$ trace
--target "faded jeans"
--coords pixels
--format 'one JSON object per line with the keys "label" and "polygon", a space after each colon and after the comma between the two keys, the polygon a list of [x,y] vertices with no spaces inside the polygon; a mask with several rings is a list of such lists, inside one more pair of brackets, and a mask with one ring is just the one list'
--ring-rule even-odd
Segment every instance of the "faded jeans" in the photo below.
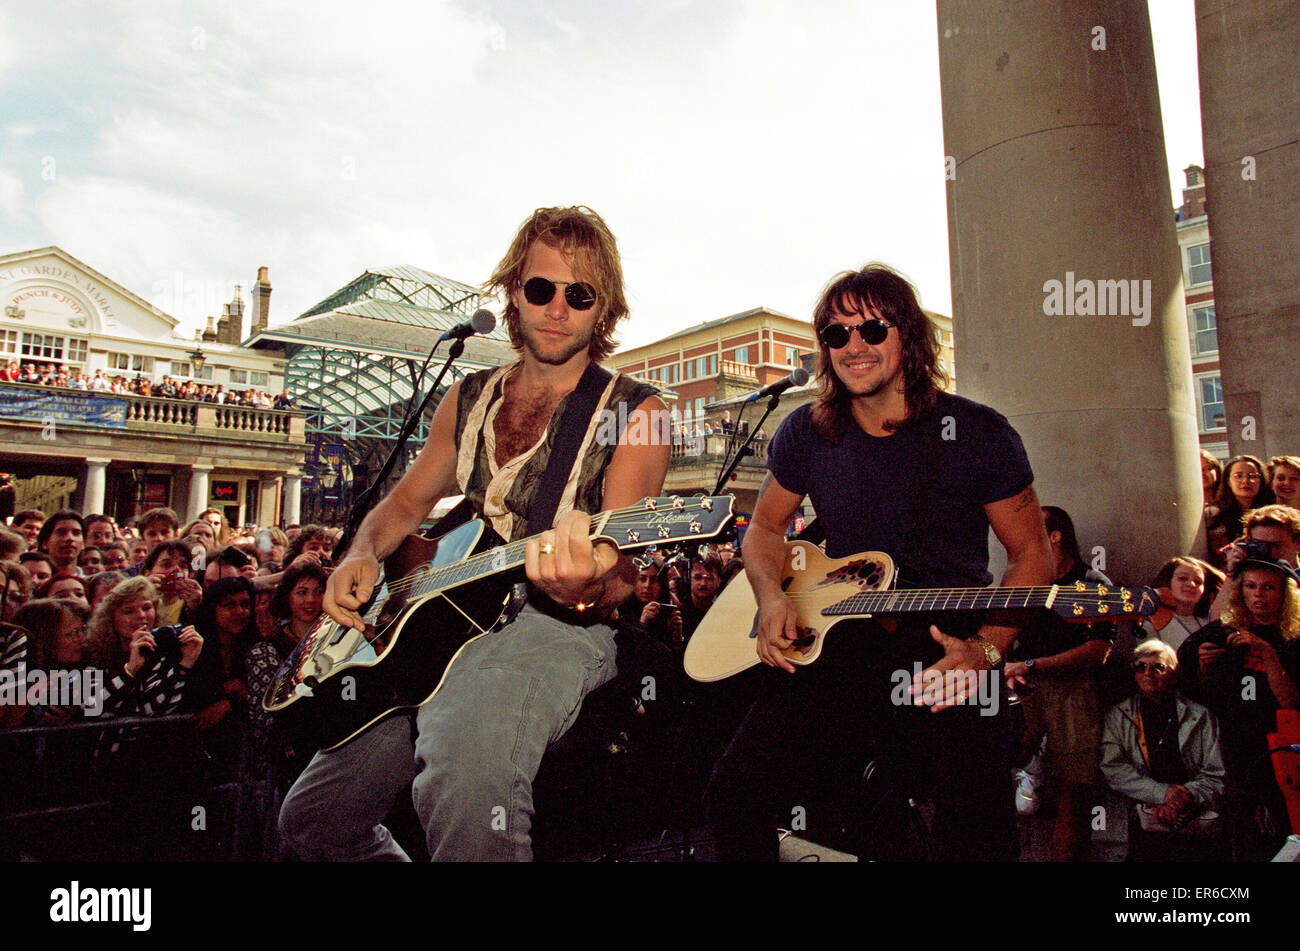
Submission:
{"label": "faded jeans", "polygon": [[307,860],[409,860],[381,822],[398,795],[410,784],[415,810],[426,832],[429,854],[436,861],[531,861],[532,784],[546,749],[573,725],[585,696],[616,676],[614,630],[602,624],[585,627],[572,626],[526,606],[513,623],[466,646],[452,666],[439,693],[417,711],[415,745],[408,717],[391,717],[334,753],[317,753],[287,795],[279,818],[281,835],[298,857]]}

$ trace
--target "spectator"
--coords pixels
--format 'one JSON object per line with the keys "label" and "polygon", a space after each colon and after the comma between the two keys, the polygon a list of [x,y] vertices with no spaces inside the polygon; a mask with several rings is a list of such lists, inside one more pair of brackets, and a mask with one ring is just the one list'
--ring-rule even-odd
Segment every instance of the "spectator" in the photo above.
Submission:
{"label": "spectator", "polygon": [[312,561],[325,566],[330,565],[330,557],[333,547],[333,534],[321,525],[310,524],[302,527],[297,535],[293,537],[286,550],[284,557],[286,565],[293,565],[301,560]]}
{"label": "spectator", "polygon": [[28,540],[28,551],[37,550],[38,537],[46,517],[44,513],[39,510],[26,510],[16,513],[11,525]]}
{"label": "spectator", "polygon": [[129,563],[128,568],[136,568],[142,563],[149,552],[152,546],[142,538],[138,538],[131,541],[128,548],[128,559]]}
{"label": "spectator", "polygon": [[149,577],[161,597],[162,605],[159,615],[161,623],[174,624],[188,621],[190,615],[181,616],[187,607],[191,613],[198,609],[203,596],[203,589],[190,573],[191,555],[190,547],[181,541],[173,539],[160,543],[147,556],[141,566],[140,575]]}
{"label": "spectator", "polygon": [[1222,474],[1222,466],[1217,457],[1207,451],[1201,450],[1201,462],[1203,497],[1203,505],[1207,507],[1214,505]]}
{"label": "spectator", "polygon": [[[1265,543],[1268,547],[1268,558],[1272,560],[1282,560],[1294,567],[1300,567],[1300,511],[1286,506],[1274,504],[1254,509],[1246,513],[1242,522],[1242,537],[1228,546],[1223,556],[1225,568],[1229,575],[1235,574],[1238,566],[1247,555],[1243,542]],[[1226,585],[1220,590],[1209,612],[1210,620],[1219,619],[1226,607],[1229,589]]]}
{"label": "spectator", "polygon": [[0,525],[7,525],[14,512],[16,505],[16,489],[12,481],[12,473],[0,473]]}
{"label": "spectator", "polygon": [[112,519],[102,514],[94,514],[87,517],[84,522],[85,540],[85,545],[101,549],[113,543],[118,537]]}
{"label": "spectator", "polygon": [[7,529],[0,528],[0,561],[4,561],[17,563],[21,555],[27,551],[27,542],[25,537]]}
{"label": "spectator", "polygon": [[197,538],[202,541],[205,546],[209,551],[218,547],[216,531],[210,522],[200,518],[188,524],[181,533],[183,538]]}
{"label": "spectator", "polygon": [[54,565],[48,555],[43,552],[27,552],[19,556],[19,563],[26,569],[29,574],[32,586],[38,588],[50,579],[54,573]]}
{"label": "spectator", "polygon": [[252,561],[244,551],[232,544],[210,555],[208,559],[203,578],[203,585],[205,589],[218,580],[235,577],[253,577],[256,573],[256,569]]}
{"label": "spectator", "polygon": [[1300,509],[1300,456],[1284,455],[1272,457],[1269,464],[1270,485],[1278,503],[1296,509]]}
{"label": "spectator", "polygon": [[275,399],[274,404],[274,408],[278,410],[286,410],[293,409],[293,402],[285,389]]}
{"label": "spectator", "polygon": [[71,571],[76,568],[78,556],[84,546],[83,520],[80,514],[72,510],[61,510],[50,517],[42,526],[37,540],[40,549],[49,555],[56,573],[60,571]]}
{"label": "spectator", "polygon": [[91,576],[86,581],[86,589],[92,611],[96,609],[109,592],[128,577],[123,571],[107,570]]}
{"label": "spectator", "polygon": [[1207,509],[1207,530],[1208,560],[1218,568],[1224,568],[1224,553],[1222,549],[1241,533],[1243,516],[1250,509],[1270,504],[1274,501],[1272,490],[1267,485],[1264,464],[1251,454],[1232,457],[1226,465],[1214,505]]}
{"label": "spectator", "polygon": [[120,541],[116,541],[101,549],[105,571],[111,571],[124,572],[129,566],[129,558],[126,544]]}
{"label": "spectator", "polygon": [[30,577],[26,569],[20,564],[0,562],[0,584],[5,585],[0,591],[0,621],[11,622],[16,611],[30,599],[32,592],[32,587]]}
{"label": "spectator", "polygon": [[1229,598],[1222,619],[1211,623],[1186,639],[1179,651],[1181,687],[1188,696],[1210,708],[1220,720],[1234,856],[1238,860],[1267,860],[1277,849],[1286,814],[1281,794],[1268,769],[1267,734],[1275,729],[1276,710],[1300,705],[1300,596],[1295,569],[1285,562],[1248,558],[1241,561],[1237,573],[1228,586]]}
{"label": "spectator", "polygon": [[673,600],[681,611],[683,640],[687,643],[715,600],[721,584],[722,563],[718,556],[707,546],[701,545],[695,557],[691,559],[689,577],[686,584],[679,583],[673,593]]}
{"label": "spectator", "polygon": [[[1026,726],[1021,759],[1027,760],[1045,737],[1047,746],[1047,775],[1055,781],[1057,812],[1053,837],[1053,858],[1057,861],[1084,861],[1088,853],[1092,797],[1100,756],[1102,710],[1094,678],[1105,662],[1115,637],[1113,624],[1073,625],[1045,611],[1029,620],[1014,642],[1004,672],[1007,685],[1013,689],[1029,685],[1034,692],[1022,697]],[[1068,584],[1089,580],[1090,572],[1082,560],[1073,522],[1063,508],[1043,505],[1042,514],[1054,561],[1054,584]]]}
{"label": "spectator", "polygon": [[83,576],[87,576],[104,570],[102,552],[96,547],[85,547],[79,554],[77,560],[77,566]]}
{"label": "spectator", "polygon": [[230,526],[224,514],[216,508],[209,508],[200,513],[198,518],[207,521],[213,528],[216,546],[223,546],[229,543],[231,532]]}
{"label": "spectator", "polygon": [[1217,719],[1207,708],[1180,695],[1176,690],[1178,658],[1173,649],[1161,640],[1149,640],[1136,647],[1133,668],[1138,694],[1109,709],[1103,734],[1102,771],[1111,789],[1136,803],[1137,813],[1129,822],[1129,861],[1202,861],[1221,857],[1210,838],[1219,828],[1217,809],[1224,790],[1224,772]]}
{"label": "spectator", "polygon": [[619,615],[634,623],[656,640],[680,653],[684,650],[681,613],[667,598],[665,561],[659,552],[648,552],[643,556],[634,557],[633,561],[638,573],[635,581],[633,594],[619,609]]}
{"label": "spectator", "polygon": [[89,604],[83,579],[79,575],[63,572],[58,572],[38,590],[37,597],[44,599],[58,598],[78,601],[88,608]]}
{"label": "spectator", "polygon": [[151,549],[163,542],[175,539],[179,528],[179,521],[177,515],[171,508],[159,507],[147,511],[139,520],[138,525],[141,536]]}
{"label": "spectator", "polygon": [[112,386],[111,382],[105,375],[103,369],[97,369],[94,376],[89,385],[89,390],[94,391],[103,392],[111,390]]}
{"label": "spectator", "polygon": [[240,577],[222,579],[211,584],[204,593],[196,618],[196,626],[205,639],[205,647],[196,664],[194,690],[184,706],[196,713],[195,722],[205,747],[215,760],[220,776],[230,777],[236,764],[244,725],[247,720],[248,691],[244,662],[248,650],[258,639],[252,613],[253,588],[250,579]]}
{"label": "spectator", "polygon": [[1148,618],[1143,621],[1142,629],[1148,637],[1163,641],[1176,651],[1190,634],[1194,633],[1208,623],[1210,607],[1224,579],[1224,574],[1203,561],[1189,556],[1179,556],[1165,562],[1150,585],[1160,592],[1163,606],[1173,611],[1168,617]]}

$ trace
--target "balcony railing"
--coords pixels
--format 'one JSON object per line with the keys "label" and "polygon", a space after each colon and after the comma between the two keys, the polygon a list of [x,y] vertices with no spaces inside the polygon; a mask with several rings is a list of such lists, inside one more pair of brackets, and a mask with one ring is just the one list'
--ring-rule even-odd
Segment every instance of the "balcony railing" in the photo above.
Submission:
{"label": "balcony railing", "polygon": [[[724,459],[730,437],[725,434],[712,434],[701,436],[685,436],[673,442],[670,459],[670,466],[677,467],[696,465],[717,465]],[[755,439],[750,445],[751,452],[740,464],[742,468],[751,466],[764,467],[767,459],[768,439],[764,437]],[[741,442],[738,436],[736,446]]]}
{"label": "balcony railing", "polygon": [[44,424],[48,422],[101,429],[172,436],[223,436],[260,442],[269,441],[305,444],[304,413],[292,410],[279,410],[99,391],[93,391],[11,382],[0,383],[0,420]]}

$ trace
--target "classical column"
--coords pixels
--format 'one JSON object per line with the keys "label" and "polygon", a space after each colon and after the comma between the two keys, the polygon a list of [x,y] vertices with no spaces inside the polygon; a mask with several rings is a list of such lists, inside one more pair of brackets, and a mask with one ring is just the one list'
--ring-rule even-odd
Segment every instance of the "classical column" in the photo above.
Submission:
{"label": "classical column", "polygon": [[937,0],[956,360],[962,369],[957,391],[1005,413],[1025,441],[1042,503],[1059,505],[1072,514],[1088,561],[1128,581],[1146,581],[1166,558],[1193,548],[1201,511],[1198,447],[1182,283],[1146,2],[1142,0],[1004,0]]}
{"label": "classical column", "polygon": [[87,516],[93,514],[104,514],[106,487],[106,467],[113,460],[105,458],[93,458],[87,457],[87,471],[84,485],[83,504],[83,514]]}
{"label": "classical column", "polygon": [[298,524],[300,520],[301,485],[302,479],[302,472],[295,471],[284,474],[284,494],[283,517],[286,525]]}
{"label": "classical column", "polygon": [[1232,454],[1252,454],[1263,458],[1300,451],[1300,407],[1296,399],[1295,355],[1300,349],[1300,259],[1296,245],[1296,222],[1300,209],[1300,145],[1296,117],[1300,102],[1300,72],[1296,67],[1296,51],[1300,46],[1300,21],[1295,4],[1264,0],[1196,0],[1196,15],[1207,205],[1213,258],[1211,263],[1228,441]]}
{"label": "classical column", "polygon": [[209,487],[209,476],[215,467],[210,465],[192,465],[187,510],[187,522],[198,518],[199,513],[208,507]]}

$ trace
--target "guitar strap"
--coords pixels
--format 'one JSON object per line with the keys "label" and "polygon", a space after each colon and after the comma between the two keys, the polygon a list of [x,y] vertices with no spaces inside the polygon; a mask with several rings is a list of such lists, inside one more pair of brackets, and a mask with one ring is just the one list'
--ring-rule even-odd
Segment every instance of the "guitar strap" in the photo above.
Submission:
{"label": "guitar strap", "polygon": [[943,470],[943,443],[940,437],[940,417],[936,406],[930,406],[908,425],[917,428],[919,434],[917,455],[913,462],[908,492],[904,502],[901,522],[903,533],[895,552],[900,586],[919,586],[926,583],[920,572],[925,547],[941,529],[936,516],[940,506],[937,489]]}
{"label": "guitar strap", "polygon": [[565,486],[599,400],[613,374],[594,363],[590,363],[568,400],[554,439],[547,465],[531,497],[526,533],[529,537],[551,528]]}

